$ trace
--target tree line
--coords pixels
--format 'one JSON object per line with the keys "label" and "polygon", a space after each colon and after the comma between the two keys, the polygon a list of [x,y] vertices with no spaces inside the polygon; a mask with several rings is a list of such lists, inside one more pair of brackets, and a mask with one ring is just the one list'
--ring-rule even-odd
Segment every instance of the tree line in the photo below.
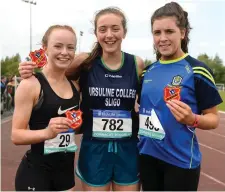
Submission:
{"label": "tree line", "polygon": [[[214,57],[210,57],[206,54],[200,54],[197,59],[203,62],[208,66],[210,67],[214,74],[215,82],[225,84],[225,65],[223,65],[223,62],[221,58],[217,55]],[[11,77],[15,75],[19,75],[18,69],[18,65],[21,61],[21,58],[18,52],[17,54],[10,57],[8,57],[8,56],[2,59],[1,60],[1,75],[4,76]],[[145,59],[145,64],[146,66],[152,64],[152,61],[147,59]]]}

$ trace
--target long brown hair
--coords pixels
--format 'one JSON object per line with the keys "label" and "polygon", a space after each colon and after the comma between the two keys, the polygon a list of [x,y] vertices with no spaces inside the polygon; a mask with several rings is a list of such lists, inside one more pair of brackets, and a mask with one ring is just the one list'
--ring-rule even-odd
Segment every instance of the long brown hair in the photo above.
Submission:
{"label": "long brown hair", "polygon": [[[189,38],[189,34],[191,29],[190,24],[188,18],[188,13],[185,11],[183,9],[179,4],[175,2],[170,2],[172,3],[168,3],[156,10],[153,14],[151,18],[151,29],[153,26],[154,21],[160,18],[164,17],[168,17],[175,16],[177,20],[176,24],[180,29],[184,29],[186,30],[184,39],[182,39],[181,44],[181,48],[183,52],[188,53],[188,44],[190,40]],[[161,55],[158,50],[157,51],[155,47],[154,48],[156,55],[156,59],[159,60],[161,56]]]}

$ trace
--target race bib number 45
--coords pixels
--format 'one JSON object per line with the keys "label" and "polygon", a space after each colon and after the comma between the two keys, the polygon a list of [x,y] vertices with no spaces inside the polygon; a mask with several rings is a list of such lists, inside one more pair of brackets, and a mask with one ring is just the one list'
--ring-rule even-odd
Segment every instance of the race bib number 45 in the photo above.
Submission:
{"label": "race bib number 45", "polygon": [[67,132],[58,134],[57,137],[56,137],[52,139],[46,140],[44,144],[44,154],[49,154],[59,152],[75,152],[77,149],[77,145],[75,143],[75,134],[73,129],[71,129]]}
{"label": "race bib number 45", "polygon": [[139,130],[138,134],[141,135],[155,139],[162,140],[165,136],[165,132],[153,108],[150,113],[140,114],[139,115]]}
{"label": "race bib number 45", "polygon": [[130,137],[132,134],[132,123],[131,114],[129,111],[115,110],[93,110],[93,127],[92,136],[98,138],[119,138]]}

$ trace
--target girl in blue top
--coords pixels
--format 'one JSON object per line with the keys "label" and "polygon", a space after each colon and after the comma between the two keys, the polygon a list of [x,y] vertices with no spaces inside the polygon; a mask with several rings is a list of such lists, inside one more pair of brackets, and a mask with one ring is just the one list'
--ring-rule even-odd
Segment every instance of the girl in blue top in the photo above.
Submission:
{"label": "girl in blue top", "polygon": [[190,27],[188,19],[188,14],[176,2],[171,2],[160,8],[155,11],[151,19],[151,23],[152,31],[157,58],[156,62],[149,66],[143,71],[142,80],[142,88],[140,96],[139,121],[140,119],[139,132],[140,140],[138,145],[140,156],[140,174],[143,190],[152,191],[162,190],[169,191],[173,191],[177,190],[184,191],[193,191],[197,190],[199,181],[201,158],[201,154],[195,132],[196,128],[205,130],[214,129],[218,126],[219,118],[216,106],[222,102],[222,100],[216,88],[212,72],[205,64],[188,55],[188,47]]}

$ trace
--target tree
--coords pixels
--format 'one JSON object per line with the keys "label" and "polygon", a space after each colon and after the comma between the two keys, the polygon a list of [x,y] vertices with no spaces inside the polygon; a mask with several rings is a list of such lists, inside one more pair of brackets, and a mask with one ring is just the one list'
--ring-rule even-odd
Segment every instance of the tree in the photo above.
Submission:
{"label": "tree", "polygon": [[217,83],[221,83],[225,84],[225,66],[223,64],[222,58],[221,60],[218,55],[216,55],[213,60],[213,63],[215,67],[214,70],[215,76],[215,80]]}
{"label": "tree", "polygon": [[18,52],[15,56],[9,57],[7,56],[5,59],[1,59],[1,75],[8,76],[12,76],[16,75],[18,76],[19,74],[18,69],[18,65],[21,61],[21,58]]}
{"label": "tree", "polygon": [[151,60],[145,59],[144,62],[145,66],[147,66],[151,64],[152,64]]}
{"label": "tree", "polygon": [[203,62],[213,71],[214,77],[216,83],[221,83],[225,84],[225,65],[224,67],[223,62],[217,54],[214,58],[210,58],[207,54],[202,54],[198,56],[198,60],[202,61]]}

